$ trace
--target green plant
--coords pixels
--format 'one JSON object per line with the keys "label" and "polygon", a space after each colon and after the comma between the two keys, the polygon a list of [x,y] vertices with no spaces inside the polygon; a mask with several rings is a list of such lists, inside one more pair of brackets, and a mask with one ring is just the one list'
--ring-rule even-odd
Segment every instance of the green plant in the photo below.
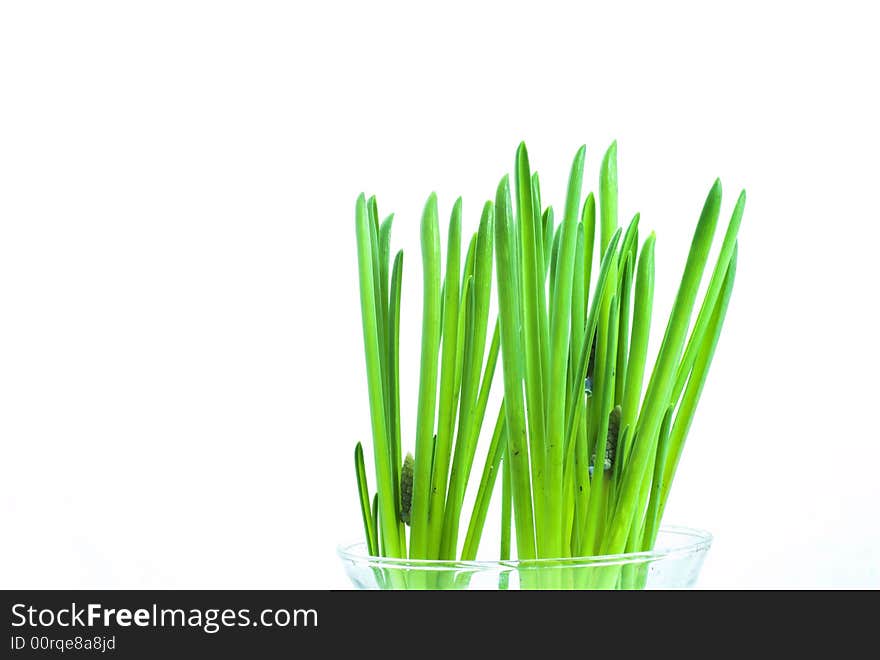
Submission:
{"label": "green plant", "polygon": [[[375,198],[357,197],[356,222],[360,289],[377,492],[371,504],[361,443],[355,449],[355,466],[367,545],[371,554],[419,559],[473,559],[477,552],[491,496],[501,471],[501,559],[509,559],[514,530],[518,559],[582,557],[652,549],[669,491],[727,311],[736,271],[738,233],[745,202],[745,191],[738,198],[695,320],[691,321],[720,212],[722,186],[717,179],[705,200],[659,351],[646,384],[645,379],[653,306],[655,234],[651,233],[639,247],[639,214],[624,228],[618,226],[616,142],[602,160],[598,197],[582,194],[585,146],[576,151],[561,221],[556,225],[553,207],[543,207],[538,174],[532,172],[524,143],[517,149],[512,194],[508,176],[501,178],[493,201],[484,204],[478,230],[470,236],[462,262],[462,202],[455,201],[448,227],[445,272],[441,259],[437,198],[429,196],[422,217],[423,322],[420,378],[414,459],[402,460],[399,385],[399,344],[402,250],[390,262],[391,215],[380,222]],[[460,544],[462,510],[499,356],[502,363],[503,393],[464,537]],[[490,321],[493,260],[496,272],[498,317]]]}

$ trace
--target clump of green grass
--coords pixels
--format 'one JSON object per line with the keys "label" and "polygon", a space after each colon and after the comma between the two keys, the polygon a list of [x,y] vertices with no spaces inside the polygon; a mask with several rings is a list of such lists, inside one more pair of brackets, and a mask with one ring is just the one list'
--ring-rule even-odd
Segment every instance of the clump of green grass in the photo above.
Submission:
{"label": "clump of green grass", "polygon": [[[575,154],[559,223],[552,206],[542,205],[539,177],[532,170],[524,143],[517,148],[512,190],[508,175],[501,179],[493,200],[484,203],[478,229],[463,244],[461,199],[455,200],[447,230],[445,266],[441,258],[438,203],[434,193],[428,197],[421,220],[423,319],[416,433],[401,429],[399,347],[403,251],[390,258],[392,215],[380,220],[375,198],[357,197],[356,222],[360,291],[377,494],[371,501],[361,443],[354,450],[357,481],[367,546],[371,555],[415,559],[475,559],[492,495],[501,472],[501,559],[509,559],[515,531],[517,559],[585,557],[652,549],[679,460],[721,331],[733,287],[737,260],[737,236],[745,204],[745,191],[738,196],[695,319],[693,314],[721,210],[721,182],[714,181],[703,206],[658,354],[648,375],[646,370],[653,309],[655,233],[640,242],[638,213],[622,228],[618,219],[617,143],[604,154],[597,196],[582,193],[585,146]],[[504,396],[490,433],[484,433],[488,400],[500,356]],[[478,478],[472,468],[479,439],[489,437],[486,461]],[[465,519],[463,508],[467,486],[476,485],[475,505]],[[402,437],[415,437],[414,457],[403,459]],[[494,264],[498,317],[490,320]]]}

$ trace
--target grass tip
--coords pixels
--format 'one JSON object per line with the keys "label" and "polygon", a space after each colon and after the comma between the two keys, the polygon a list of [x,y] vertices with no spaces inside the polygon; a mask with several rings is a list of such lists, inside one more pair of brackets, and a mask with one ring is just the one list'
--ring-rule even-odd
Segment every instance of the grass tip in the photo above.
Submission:
{"label": "grass tip", "polygon": [[616,160],[617,150],[617,143],[616,138],[607,149],[603,160],[603,164],[607,163],[609,160],[614,159]]}

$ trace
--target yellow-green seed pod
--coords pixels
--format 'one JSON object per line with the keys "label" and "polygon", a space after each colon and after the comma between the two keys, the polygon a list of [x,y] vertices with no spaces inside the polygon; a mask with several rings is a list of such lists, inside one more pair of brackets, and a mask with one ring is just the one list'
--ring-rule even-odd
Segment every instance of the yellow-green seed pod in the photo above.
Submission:
{"label": "yellow-green seed pod", "polygon": [[411,518],[413,476],[414,472],[414,459],[411,453],[407,453],[401,469],[401,478],[400,482],[401,494],[401,501],[400,520],[409,526]]}
{"label": "yellow-green seed pod", "polygon": [[620,405],[616,405],[610,413],[609,418],[604,465],[604,470],[610,470],[614,463],[622,415],[622,410]]}

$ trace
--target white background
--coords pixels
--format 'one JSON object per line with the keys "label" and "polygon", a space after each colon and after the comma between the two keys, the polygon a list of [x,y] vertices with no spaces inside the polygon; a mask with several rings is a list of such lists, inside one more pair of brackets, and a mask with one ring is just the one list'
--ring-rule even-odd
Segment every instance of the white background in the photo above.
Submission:
{"label": "white background", "polygon": [[426,194],[436,189],[444,214],[461,193],[469,228],[525,138],[547,198],[561,203],[569,161],[580,143],[588,144],[588,180],[594,189],[601,153],[618,139],[622,216],[641,211],[643,232],[657,230],[657,320],[666,316],[703,197],[716,175],[724,182],[726,216],[740,188],[748,190],[737,283],[726,326],[673,490],[666,521],[707,528],[717,537],[700,581],[703,587],[880,587],[878,367],[876,304],[880,133],[877,70],[880,53],[870,3],[647,3],[439,3],[313,3],[224,2],[74,3],[8,2],[0,10],[0,546],[0,587],[347,587],[334,547],[361,536],[351,457],[354,441],[370,437],[356,276],[353,210],[359,191],[377,194],[381,209],[398,213],[393,246],[405,248],[404,333],[404,422],[412,430],[420,318],[418,220]]}

